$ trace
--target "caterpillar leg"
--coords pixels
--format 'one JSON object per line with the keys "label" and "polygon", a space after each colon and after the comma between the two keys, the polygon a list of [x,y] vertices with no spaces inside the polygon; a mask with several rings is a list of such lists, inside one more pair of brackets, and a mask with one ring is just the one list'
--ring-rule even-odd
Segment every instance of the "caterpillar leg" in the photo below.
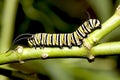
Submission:
{"label": "caterpillar leg", "polygon": [[43,44],[42,48],[46,47],[44,46]]}
{"label": "caterpillar leg", "polygon": [[37,47],[35,44],[34,48],[36,49]]}
{"label": "caterpillar leg", "polygon": [[41,43],[39,45],[40,49],[45,47],[45,44]]}
{"label": "caterpillar leg", "polygon": [[40,50],[42,47],[40,44],[39,46]]}
{"label": "caterpillar leg", "polygon": [[69,47],[67,48],[70,48],[71,50],[72,46],[71,44],[67,46]]}
{"label": "caterpillar leg", "polygon": [[78,44],[77,42],[77,46],[80,47],[81,47],[81,46],[83,43],[80,39]]}
{"label": "caterpillar leg", "polygon": [[63,47],[62,45],[59,46],[61,50]]}

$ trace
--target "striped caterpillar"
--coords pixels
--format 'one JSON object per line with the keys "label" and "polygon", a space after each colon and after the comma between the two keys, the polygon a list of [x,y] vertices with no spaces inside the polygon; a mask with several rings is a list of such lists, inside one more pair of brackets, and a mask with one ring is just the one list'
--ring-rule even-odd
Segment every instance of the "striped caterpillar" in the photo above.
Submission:
{"label": "striped caterpillar", "polygon": [[38,45],[41,49],[41,47],[48,46],[57,46],[61,48],[64,46],[68,46],[70,48],[73,46],[79,46],[79,47],[81,46],[83,42],[82,40],[87,37],[88,34],[94,30],[98,28],[101,28],[101,24],[99,20],[95,19],[90,19],[86,21],[77,29],[77,30],[71,33],[66,33],[54,34],[42,33],[38,33],[34,34],[30,37],[28,39],[28,43],[31,47],[35,47],[35,49]]}

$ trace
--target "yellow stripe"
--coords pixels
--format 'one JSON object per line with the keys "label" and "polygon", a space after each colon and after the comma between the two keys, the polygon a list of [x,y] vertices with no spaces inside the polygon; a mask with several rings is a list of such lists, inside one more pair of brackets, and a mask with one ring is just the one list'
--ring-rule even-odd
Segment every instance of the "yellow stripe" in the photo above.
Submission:
{"label": "yellow stripe", "polygon": [[43,45],[46,45],[45,39],[46,41],[46,34],[48,33],[44,33],[43,36]]}
{"label": "yellow stripe", "polygon": [[66,34],[63,34],[63,44],[66,45],[67,45],[66,42]]}
{"label": "yellow stripe", "polygon": [[68,46],[73,46],[71,45],[72,39],[71,41],[72,34],[70,32],[68,35]]}
{"label": "yellow stripe", "polygon": [[47,39],[47,44],[48,46],[52,44],[51,43],[50,39],[51,37],[50,38],[51,34],[48,34]]}
{"label": "yellow stripe", "polygon": [[36,39],[38,43],[39,46],[40,44],[40,34],[38,33],[39,34],[35,34]]}
{"label": "yellow stripe", "polygon": [[33,44],[31,43],[29,37],[28,40],[28,45],[31,47],[33,47]]}
{"label": "yellow stripe", "polygon": [[77,32],[74,33],[77,45],[80,44],[79,38],[78,37],[76,33]]}
{"label": "yellow stripe", "polygon": [[41,42],[42,45],[44,45],[44,33],[41,33],[42,37]]}
{"label": "yellow stripe", "polygon": [[56,34],[53,34],[53,40],[52,38],[53,42],[52,40],[54,46],[55,44],[56,46]]}
{"label": "yellow stripe", "polygon": [[[91,32],[90,26],[88,22],[86,21],[84,24],[88,31]],[[87,33],[88,33],[88,32],[87,31]]]}
{"label": "yellow stripe", "polygon": [[[82,38],[86,35],[83,30],[81,26],[78,28],[78,30],[81,34],[82,35],[84,36],[82,37],[83,36],[79,36],[78,35],[79,39],[84,39]],[[76,32],[75,31],[75,33],[76,33]]]}
{"label": "yellow stripe", "polygon": [[64,42],[64,34],[60,34],[60,43],[61,41],[60,46],[63,46]]}

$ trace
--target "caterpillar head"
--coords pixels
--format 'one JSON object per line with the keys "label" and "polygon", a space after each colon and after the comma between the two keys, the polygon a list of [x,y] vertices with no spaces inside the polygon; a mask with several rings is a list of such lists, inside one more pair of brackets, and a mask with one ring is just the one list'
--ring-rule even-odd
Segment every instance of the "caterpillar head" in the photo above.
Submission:
{"label": "caterpillar head", "polygon": [[18,42],[22,40],[26,40],[27,39],[34,34],[26,33],[24,34],[18,35],[14,40],[12,44],[8,50],[5,52],[7,52],[12,49],[12,45],[13,46]]}
{"label": "caterpillar head", "polygon": [[90,19],[90,21],[94,27],[95,28],[101,28],[101,24],[99,20],[97,19]]}

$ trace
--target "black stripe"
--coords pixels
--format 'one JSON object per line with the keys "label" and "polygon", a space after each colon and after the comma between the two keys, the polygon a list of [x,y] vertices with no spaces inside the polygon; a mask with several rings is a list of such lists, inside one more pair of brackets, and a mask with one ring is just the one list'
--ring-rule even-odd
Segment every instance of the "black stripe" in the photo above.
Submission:
{"label": "black stripe", "polygon": [[97,20],[95,20],[95,26],[97,24]]}
{"label": "black stripe", "polygon": [[51,45],[53,45],[53,34],[49,34],[51,35]]}
{"label": "black stripe", "polygon": [[94,29],[94,26],[91,25],[94,24],[89,21],[91,20],[88,20],[89,26],[90,24],[91,29]]}
{"label": "black stripe", "polygon": [[[37,33],[34,38],[35,43],[38,47],[39,45],[37,37]],[[35,39],[36,39],[36,40],[35,41]],[[37,43],[38,43],[38,44],[37,45]]]}
{"label": "black stripe", "polygon": [[86,30],[88,34],[89,32],[85,25],[83,23],[82,26],[84,29],[85,30]]}
{"label": "black stripe", "polygon": [[52,33],[52,45],[54,45],[54,40],[55,42],[54,38],[54,35]]}
{"label": "black stripe", "polygon": [[43,41],[42,45],[44,45],[44,33],[42,33],[42,43]]}
{"label": "black stripe", "polygon": [[40,34],[40,47],[42,44],[42,33],[38,33]]}
{"label": "black stripe", "polygon": [[85,36],[80,33],[83,33],[79,31],[81,30],[77,30],[75,31],[79,33],[77,34],[83,38],[87,35],[85,33]]}
{"label": "black stripe", "polygon": [[[36,38],[38,43],[38,47],[40,45],[39,40],[40,39]],[[38,36],[40,35],[38,34],[37,34]]]}
{"label": "black stripe", "polygon": [[60,35],[63,35],[61,34],[57,34],[58,36],[58,45],[60,45],[60,38],[61,40]]}
{"label": "black stripe", "polygon": [[75,44],[77,44],[77,43],[74,33],[72,33],[73,41],[74,39]]}
{"label": "black stripe", "polygon": [[48,34],[46,34],[45,39],[45,45],[49,46],[47,45],[48,41],[47,38]]}
{"label": "black stripe", "polygon": [[63,35],[61,34],[57,34],[58,36],[58,43],[59,47],[61,43],[61,39],[62,37],[61,36]]}

